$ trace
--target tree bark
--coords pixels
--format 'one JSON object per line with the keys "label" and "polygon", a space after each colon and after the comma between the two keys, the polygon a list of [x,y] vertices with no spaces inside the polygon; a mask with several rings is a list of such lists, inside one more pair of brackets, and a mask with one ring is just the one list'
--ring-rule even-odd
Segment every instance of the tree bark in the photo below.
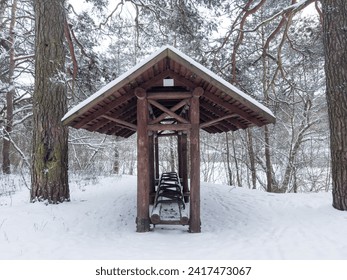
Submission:
{"label": "tree bark", "polygon": [[323,39],[325,55],[326,91],[330,129],[330,144],[332,169],[333,207],[340,210],[347,210],[347,35],[347,8],[345,0],[321,0],[323,15]]}
{"label": "tree bark", "polygon": [[44,1],[46,0],[35,0],[36,35],[35,56],[35,89],[33,97],[33,139],[32,162],[32,177],[31,202],[40,201],[46,201],[49,203],[57,203],[69,200],[68,171],[68,131],[67,127],[62,126],[61,119],[64,115],[67,109],[67,98],[65,80],[65,61],[64,38],[64,0]]}

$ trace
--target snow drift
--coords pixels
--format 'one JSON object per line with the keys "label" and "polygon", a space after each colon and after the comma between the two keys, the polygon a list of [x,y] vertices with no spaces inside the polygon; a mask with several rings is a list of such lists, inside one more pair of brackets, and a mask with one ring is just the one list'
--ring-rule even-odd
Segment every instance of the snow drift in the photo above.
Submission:
{"label": "snow drift", "polygon": [[136,177],[128,176],[118,176],[89,181],[72,182],[70,186],[72,201],[58,205],[46,205],[42,203],[30,204],[28,190],[18,191],[12,195],[0,196],[0,259],[169,259],[250,259],[254,260],[265,259],[289,259],[293,260],[314,259],[347,259],[347,254],[347,212],[340,212],[331,207],[331,193],[291,194],[274,194],[222,185],[203,183],[201,187],[202,234],[188,234],[186,226],[158,226],[148,233],[135,233],[136,201]]}

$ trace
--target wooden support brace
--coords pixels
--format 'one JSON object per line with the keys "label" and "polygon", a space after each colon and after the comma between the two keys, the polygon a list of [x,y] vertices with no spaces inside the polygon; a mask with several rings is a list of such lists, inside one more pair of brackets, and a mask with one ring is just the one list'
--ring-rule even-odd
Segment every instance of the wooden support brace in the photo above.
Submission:
{"label": "wooden support brace", "polygon": [[[176,111],[182,107],[188,105],[189,105],[190,100],[188,99],[184,99],[186,100],[183,100],[171,108],[170,110],[175,112]],[[150,124],[154,124],[158,123],[163,120],[168,116],[166,113],[164,113],[158,117],[150,122]]]}
{"label": "wooden support brace", "polygon": [[184,106],[187,104],[185,100],[184,101],[179,103],[175,106],[174,106],[170,109],[167,108],[156,101],[153,100],[149,100],[149,103],[164,112],[164,114],[163,114],[154,120],[150,122],[150,124],[154,124],[159,122],[165,118],[166,116],[170,116],[180,122],[185,124],[189,123],[189,122],[180,116],[175,113],[175,111]]}

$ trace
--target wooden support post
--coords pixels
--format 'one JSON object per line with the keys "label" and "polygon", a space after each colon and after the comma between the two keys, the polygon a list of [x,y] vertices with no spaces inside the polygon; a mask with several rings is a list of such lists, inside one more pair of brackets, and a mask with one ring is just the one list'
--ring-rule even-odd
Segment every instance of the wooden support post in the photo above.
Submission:
{"label": "wooden support post", "polygon": [[[189,193],[188,180],[188,148],[187,137],[187,133],[183,132],[181,137],[182,155],[182,178],[183,192],[184,194],[188,194]],[[189,202],[189,196],[185,196],[185,201],[186,203]]]}
{"label": "wooden support post", "polygon": [[201,232],[200,209],[200,144],[199,129],[200,125],[199,98],[205,91],[200,87],[194,88],[193,95],[190,105],[190,119],[191,123],[190,138],[191,167],[190,180],[190,215],[189,232],[193,233],[197,233]]}
{"label": "wooden support post", "polygon": [[146,91],[141,88],[135,88],[135,94],[137,98],[137,216],[136,220],[137,228],[137,232],[147,232],[150,230],[149,207],[149,189],[150,183],[149,160],[149,139],[147,130],[148,120],[148,104],[146,96]]}
{"label": "wooden support post", "polygon": [[177,145],[178,161],[178,174],[179,178],[182,178],[183,173],[182,168],[183,167],[182,164],[182,132],[179,132],[177,138]]}
{"label": "wooden support post", "polygon": [[149,202],[150,204],[154,204],[155,196],[155,183],[154,156],[154,134],[155,133],[151,132],[149,134],[149,178]]}
{"label": "wooden support post", "polygon": [[158,179],[159,179],[159,139],[158,135],[156,135],[154,141],[155,141],[154,145],[155,151],[155,178]]}

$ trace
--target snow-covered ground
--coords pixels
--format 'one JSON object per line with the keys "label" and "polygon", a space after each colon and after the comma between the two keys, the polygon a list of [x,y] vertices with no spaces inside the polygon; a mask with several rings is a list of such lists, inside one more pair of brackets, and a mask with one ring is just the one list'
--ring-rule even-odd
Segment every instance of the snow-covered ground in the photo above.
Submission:
{"label": "snow-covered ground", "polygon": [[56,205],[46,205],[42,203],[29,204],[29,192],[25,187],[10,196],[0,196],[0,259],[114,259],[246,259],[250,260],[275,259],[301,260],[306,259],[347,259],[347,212],[340,212],[331,207],[331,193],[305,194],[272,194],[227,186],[202,183],[201,190],[202,234],[187,234],[187,227],[179,226],[158,226],[149,233],[135,233],[136,201],[136,176],[102,177],[95,181],[72,182],[70,187],[72,202]]}

